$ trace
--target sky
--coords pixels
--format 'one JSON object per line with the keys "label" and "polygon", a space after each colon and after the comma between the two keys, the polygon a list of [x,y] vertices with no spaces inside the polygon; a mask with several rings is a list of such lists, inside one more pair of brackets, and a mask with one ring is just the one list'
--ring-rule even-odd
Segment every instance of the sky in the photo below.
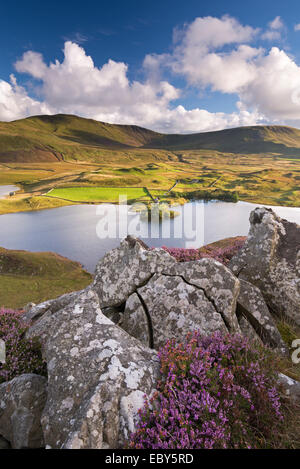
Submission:
{"label": "sky", "polygon": [[9,121],[39,114],[68,113],[112,123],[138,125],[166,133],[186,133],[208,131],[247,125],[278,124],[300,127],[300,0],[253,0],[249,2],[212,0],[205,2],[198,0],[153,0],[148,2],[140,0],[82,1],[11,1],[1,5],[0,30],[0,120]]}

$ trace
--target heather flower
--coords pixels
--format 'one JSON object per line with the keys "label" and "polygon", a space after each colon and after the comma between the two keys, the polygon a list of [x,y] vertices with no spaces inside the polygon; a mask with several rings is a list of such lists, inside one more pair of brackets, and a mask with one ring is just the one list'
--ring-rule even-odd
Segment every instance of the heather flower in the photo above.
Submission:
{"label": "heather flower", "polygon": [[30,324],[22,322],[22,316],[20,312],[14,311],[8,309],[0,308],[0,338],[5,342],[6,352],[6,360],[4,364],[0,363],[0,383],[8,381],[21,374],[26,373],[34,373],[44,375],[46,374],[46,368],[45,363],[42,358],[40,348],[34,341],[25,339],[25,334]]}
{"label": "heather flower", "polygon": [[139,411],[140,419],[136,432],[132,435],[129,446],[133,448],[158,449],[176,449],[259,448],[267,446],[269,441],[276,441],[283,419],[280,397],[276,385],[276,376],[272,362],[272,355],[270,351],[253,345],[246,338],[239,335],[224,335],[216,333],[208,337],[201,336],[199,331],[189,335],[184,343],[176,344],[174,340],[168,341],[159,352],[163,379],[158,385],[158,393],[149,401],[145,401],[145,407]]}
{"label": "heather flower", "polygon": [[166,251],[172,256],[179,262],[196,261],[205,258],[212,258],[226,265],[228,264],[231,259],[241,248],[244,245],[245,241],[244,239],[239,239],[234,241],[233,241],[231,245],[226,247],[220,248],[211,248],[204,252],[199,249],[187,248],[174,248],[163,246],[162,248]]}

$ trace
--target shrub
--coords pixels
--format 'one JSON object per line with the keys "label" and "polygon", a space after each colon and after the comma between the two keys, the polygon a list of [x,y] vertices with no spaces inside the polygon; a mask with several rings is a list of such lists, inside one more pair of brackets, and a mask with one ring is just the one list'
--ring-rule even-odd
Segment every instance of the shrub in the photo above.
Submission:
{"label": "shrub", "polygon": [[229,246],[211,249],[211,250],[206,252],[202,252],[201,249],[172,248],[164,246],[162,248],[175,258],[179,262],[183,262],[199,260],[203,258],[213,258],[218,261],[226,265],[228,264],[231,259],[241,248],[246,240],[242,239],[233,241],[231,245]]}
{"label": "shrub", "polygon": [[4,364],[0,363],[0,383],[8,381],[21,374],[26,373],[34,373],[42,375],[46,375],[46,367],[41,355],[41,352],[39,347],[34,341],[25,339],[25,333],[30,324],[23,323],[21,319],[21,314],[22,313],[2,308],[0,311],[0,338],[5,342],[6,352],[6,361]]}
{"label": "shrub", "polygon": [[148,403],[146,399],[144,408],[139,411],[140,419],[136,432],[132,435],[129,447],[139,449],[180,449],[253,448],[272,447],[280,442],[280,431],[284,424],[284,419],[279,394],[276,387],[275,359],[269,350],[252,345],[247,339],[239,335],[224,335],[217,333],[205,338],[196,332],[188,336],[185,342],[178,345],[173,341],[169,341],[159,352],[163,379],[158,385],[158,392]]}

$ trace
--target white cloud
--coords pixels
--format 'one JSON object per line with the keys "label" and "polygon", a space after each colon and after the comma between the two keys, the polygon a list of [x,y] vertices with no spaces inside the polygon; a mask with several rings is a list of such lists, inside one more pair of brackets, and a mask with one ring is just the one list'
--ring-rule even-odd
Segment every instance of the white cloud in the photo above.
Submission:
{"label": "white cloud", "polygon": [[40,114],[51,114],[52,112],[51,108],[46,104],[35,100],[29,97],[25,89],[17,85],[14,75],[10,76],[10,83],[0,79],[0,119],[6,121],[14,120],[31,115]]}
{"label": "white cloud", "polygon": [[270,30],[271,29],[276,29],[274,30],[282,29],[284,25],[280,16],[277,16],[274,20],[269,23]]}
{"label": "white cloud", "polygon": [[281,39],[281,32],[284,28],[284,24],[280,16],[277,16],[274,20],[268,23],[268,30],[264,33],[261,36],[262,39],[272,41],[272,40],[276,40],[277,41]]}
{"label": "white cloud", "polygon": [[[55,113],[59,112],[75,114],[113,123],[136,124],[162,131],[171,132],[190,132],[219,129],[241,125],[249,125],[257,122],[259,115],[238,111],[230,114],[222,113],[213,113],[197,108],[188,111],[182,106],[172,107],[171,103],[180,97],[180,91],[168,82],[164,80],[160,80],[158,74],[154,73],[155,67],[155,60],[161,61],[161,56],[145,58],[144,66],[149,72],[146,82],[134,81],[130,82],[127,76],[128,66],[124,63],[110,60],[100,68],[96,67],[91,57],[86,54],[83,48],[77,44],[67,41],[64,47],[64,59],[61,63],[57,60],[53,63],[46,65],[41,54],[30,51],[26,52],[21,59],[16,62],[15,67],[18,72],[27,74],[41,81],[40,92],[44,99],[44,103],[33,100],[27,95],[24,89],[10,84],[6,84],[11,90],[12,98],[17,105],[12,106],[9,114],[0,111],[0,118],[5,120],[40,113]],[[22,100],[28,104],[18,107],[18,102]]]}
{"label": "white cloud", "polygon": [[297,23],[294,27],[295,32],[296,31],[300,31],[300,22],[298,25]]}
{"label": "white cloud", "polygon": [[221,18],[209,17],[197,18],[191,23],[184,28],[184,34],[183,41],[185,47],[195,50],[206,50],[219,48],[225,45],[230,44],[246,42],[250,42],[255,36],[260,31],[249,26],[243,26],[235,19],[226,15]]}
{"label": "white cloud", "polygon": [[[145,57],[143,65],[146,77],[145,81],[129,80],[127,64],[111,60],[98,68],[84,49],[74,42],[67,41],[64,46],[64,57],[62,61],[57,60],[47,65],[42,55],[33,51],[27,51],[15,65],[17,72],[28,74],[40,83],[38,88],[41,101],[31,98],[25,88],[19,87],[13,77],[10,83],[0,80],[0,119],[9,120],[41,113],[70,113],[113,123],[135,124],[166,132],[191,132],[212,130],[243,125],[253,125],[261,122],[300,123],[300,66],[284,51],[275,46],[268,50],[251,43],[254,39],[258,41],[265,33],[248,25],[242,25],[234,18],[224,16],[220,18],[211,17],[199,18],[174,33],[174,48],[172,54],[150,54]],[[196,90],[234,94],[237,98],[237,110],[231,113],[211,112],[197,107],[189,110],[176,103],[182,96],[182,91],[170,83],[170,73],[184,77],[188,86]],[[277,17],[268,24],[268,32],[277,35],[284,27],[281,18]],[[165,72],[169,74],[168,81],[162,78]]]}
{"label": "white cloud", "polygon": [[34,77],[34,78],[41,79],[46,75],[47,67],[43,60],[43,56],[39,53],[31,51],[27,51],[23,56],[22,60],[16,62],[15,66],[16,70],[20,73],[27,73]]}
{"label": "white cloud", "polygon": [[275,40],[277,41],[281,39],[281,33],[279,31],[273,30],[267,30],[266,32],[261,35],[261,37],[262,39],[271,41]]}
{"label": "white cloud", "polygon": [[[202,90],[209,89],[223,93],[237,94],[241,103],[247,108],[271,121],[279,121],[300,120],[300,105],[295,96],[300,96],[300,68],[292,58],[283,50],[273,46],[268,52],[262,48],[257,48],[245,43],[254,37],[257,31],[241,25],[231,18],[225,17],[213,22],[211,17],[198,19],[185,27],[183,35],[177,34],[180,40],[176,45],[173,53],[164,62],[176,73],[185,77],[189,84]],[[275,32],[283,27],[282,20],[278,17],[268,25]],[[213,24],[214,35],[210,36],[206,31],[210,31]],[[230,33],[222,35],[224,29],[228,31],[229,27]],[[225,50],[221,45],[227,45]],[[156,64],[160,61],[156,58]]]}

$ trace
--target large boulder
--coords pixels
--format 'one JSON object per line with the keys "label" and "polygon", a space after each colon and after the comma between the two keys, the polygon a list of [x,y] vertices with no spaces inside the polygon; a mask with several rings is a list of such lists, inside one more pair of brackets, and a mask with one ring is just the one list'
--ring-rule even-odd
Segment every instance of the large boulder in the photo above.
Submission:
{"label": "large boulder", "polygon": [[[151,250],[142,241],[128,236],[119,247],[108,253],[98,263],[95,279],[91,287],[97,293],[104,313],[112,318],[116,318],[115,322],[127,332],[145,345],[158,349],[171,336],[181,341],[189,331],[197,329],[204,334],[209,334],[217,330],[242,333],[241,324],[250,337],[257,337],[271,347],[286,351],[273,319],[258,288],[245,281],[241,287],[242,280],[238,279],[229,268],[211,258],[188,262],[178,262],[162,249]],[[241,310],[244,310],[243,319],[241,319]]]}
{"label": "large boulder", "polygon": [[144,344],[157,348],[172,336],[180,340],[190,331],[196,329],[201,330],[205,335],[217,330],[240,332],[239,326],[236,315],[236,303],[239,291],[239,280],[223,265],[213,259],[204,259],[193,262],[179,263],[163,249],[150,249],[138,239],[128,236],[119,247],[106,254],[97,265],[95,278],[91,287],[98,295],[100,304],[105,314],[112,314],[110,309],[123,304],[125,310],[118,323],[124,330]]}
{"label": "large boulder", "polygon": [[46,446],[52,448],[121,448],[134,430],[138,409],[142,407],[144,396],[149,396],[154,392],[159,373],[159,362],[156,352],[145,347],[108,319],[101,311],[97,294],[90,289],[69,297],[70,301],[67,305],[65,296],[47,305],[45,312],[32,318],[33,324],[27,333],[27,338],[40,338],[44,357],[47,361],[48,377],[48,395],[41,419]]}
{"label": "large boulder", "polygon": [[280,218],[270,209],[264,207],[255,209],[250,216],[250,231],[245,245],[231,261],[229,267],[238,278],[248,281],[260,289],[271,311],[279,315],[284,315],[290,318],[300,325],[300,226]]}
{"label": "large boulder", "polygon": [[24,374],[0,385],[0,435],[10,442],[12,448],[16,449],[27,448],[40,448],[44,446],[44,441],[41,423],[41,415],[46,401],[47,381],[44,377],[33,374]]}
{"label": "large boulder", "polygon": [[144,244],[141,240],[129,236],[122,241],[119,247],[108,252],[99,262],[96,268],[95,277],[92,286],[93,290],[96,291],[99,297],[101,308],[105,307],[119,305],[125,302],[131,294],[135,292],[137,288],[146,283],[154,273],[159,273],[164,269],[168,269],[172,267],[176,260],[165,251],[161,249],[151,249]]}
{"label": "large boulder", "polygon": [[[172,276],[155,274],[146,285],[138,289],[138,293],[151,319],[153,346],[156,350],[164,345],[167,340],[174,338],[179,341],[183,340],[189,332],[196,330],[201,331],[205,336],[216,331],[227,332],[226,327],[221,315],[216,310],[213,304],[207,298],[202,290],[192,285],[187,284],[180,276]],[[137,310],[132,310],[130,314],[136,314]]]}

